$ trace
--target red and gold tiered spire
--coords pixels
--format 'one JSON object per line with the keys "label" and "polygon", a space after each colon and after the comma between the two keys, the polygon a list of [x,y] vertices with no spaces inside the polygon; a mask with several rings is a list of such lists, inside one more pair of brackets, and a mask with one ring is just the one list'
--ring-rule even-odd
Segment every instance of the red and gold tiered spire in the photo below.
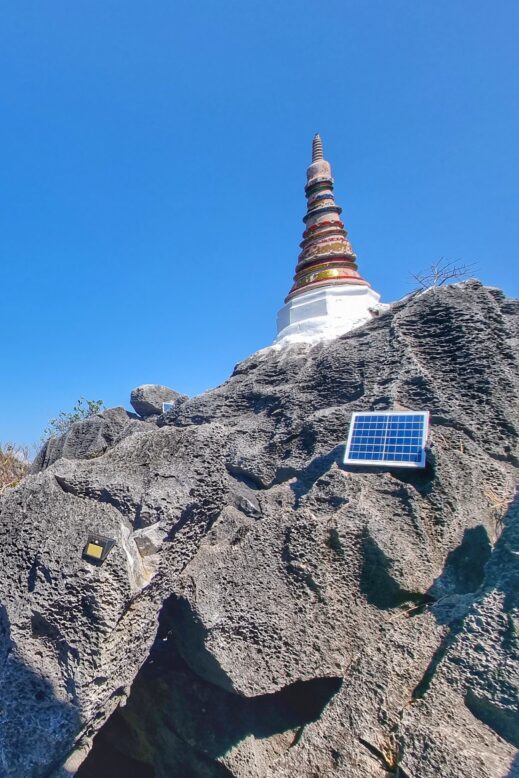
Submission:
{"label": "red and gold tiered spire", "polygon": [[325,286],[348,285],[370,286],[360,275],[357,269],[356,259],[340,216],[342,209],[336,205],[333,193],[333,181],[330,164],[324,159],[320,136],[316,133],[312,146],[312,163],[307,171],[307,183],[305,190],[307,201],[307,213],[303,220],[306,226],[301,245],[302,250],[299,256],[293,286],[285,302],[304,292]]}

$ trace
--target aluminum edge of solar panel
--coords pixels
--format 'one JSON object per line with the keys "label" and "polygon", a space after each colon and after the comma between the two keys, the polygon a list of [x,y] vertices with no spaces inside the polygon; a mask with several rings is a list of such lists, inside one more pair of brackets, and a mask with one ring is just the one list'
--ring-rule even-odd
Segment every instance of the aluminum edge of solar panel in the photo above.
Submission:
{"label": "aluminum edge of solar panel", "polygon": [[[420,469],[425,467],[426,461],[425,448],[429,429],[430,411],[379,411],[363,412],[359,411],[352,413],[346,445],[343,463],[346,465],[379,467],[392,468],[400,467]],[[410,462],[399,460],[392,461],[385,459],[371,460],[353,459],[348,456],[350,452],[354,429],[357,418],[363,416],[367,417],[380,416],[420,416],[423,420],[421,439],[421,456],[420,461]]]}

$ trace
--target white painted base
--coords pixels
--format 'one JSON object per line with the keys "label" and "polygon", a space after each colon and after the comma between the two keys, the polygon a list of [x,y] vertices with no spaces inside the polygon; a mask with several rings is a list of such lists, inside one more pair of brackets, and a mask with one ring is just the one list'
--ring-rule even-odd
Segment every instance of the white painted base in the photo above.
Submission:
{"label": "white painted base", "polygon": [[340,286],[323,287],[308,291],[292,299],[279,311],[277,319],[278,334],[273,343],[274,346],[282,346],[298,342],[315,343],[333,339],[366,323],[375,315],[388,307],[379,303],[380,295],[367,286],[345,284]]}

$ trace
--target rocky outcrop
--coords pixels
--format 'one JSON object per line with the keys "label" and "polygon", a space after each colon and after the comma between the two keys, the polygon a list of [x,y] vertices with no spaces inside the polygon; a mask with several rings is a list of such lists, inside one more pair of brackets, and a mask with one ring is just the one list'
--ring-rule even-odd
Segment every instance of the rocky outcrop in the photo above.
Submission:
{"label": "rocky outcrop", "polygon": [[134,414],[128,413],[123,407],[116,407],[90,416],[72,424],[66,433],[58,437],[54,436],[48,439],[38,453],[31,467],[31,472],[35,474],[48,467],[60,458],[73,459],[88,459],[97,457],[101,455],[124,438],[137,430],[143,422]]}
{"label": "rocky outcrop", "polygon": [[[68,455],[64,439],[57,456],[40,458],[38,471],[0,499],[0,698],[0,774],[14,778],[119,775],[283,778],[321,776],[427,778],[519,776],[517,601],[519,574],[519,519],[514,498],[518,460],[517,344],[519,306],[497,291],[472,282],[413,295],[370,323],[326,345],[267,349],[240,363],[227,383],[147,422],[130,419],[131,431],[81,457]],[[429,408],[432,423],[424,471],[343,466],[343,446],[352,410]],[[104,563],[95,566],[81,556],[89,532],[110,536],[117,542]]]}

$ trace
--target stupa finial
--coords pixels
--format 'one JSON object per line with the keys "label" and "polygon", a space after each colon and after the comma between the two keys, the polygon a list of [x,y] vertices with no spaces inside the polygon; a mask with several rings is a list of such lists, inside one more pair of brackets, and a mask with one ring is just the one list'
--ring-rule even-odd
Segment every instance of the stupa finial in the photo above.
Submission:
{"label": "stupa finial", "polygon": [[322,141],[319,134],[317,132],[314,136],[312,144],[312,162],[314,162],[323,159],[323,152]]}
{"label": "stupa finial", "polygon": [[347,285],[370,286],[357,271],[356,256],[347,237],[347,233],[340,217],[342,209],[336,204],[333,192],[333,181],[330,163],[324,160],[321,136],[316,133],[312,143],[312,162],[307,170],[307,183],[305,190],[308,203],[307,212],[303,220],[306,226],[297,265],[293,285],[285,302],[297,296],[317,288]]}

